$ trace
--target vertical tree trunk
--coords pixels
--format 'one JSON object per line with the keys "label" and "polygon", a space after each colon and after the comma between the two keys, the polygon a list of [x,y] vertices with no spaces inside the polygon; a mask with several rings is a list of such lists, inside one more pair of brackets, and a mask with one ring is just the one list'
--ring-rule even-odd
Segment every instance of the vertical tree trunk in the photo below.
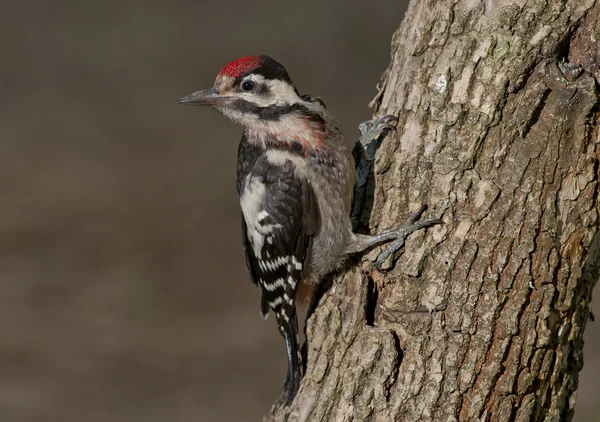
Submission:
{"label": "vertical tree trunk", "polygon": [[385,140],[376,158],[373,213],[366,220],[373,232],[399,225],[421,204],[429,204],[428,217],[441,217],[446,224],[412,235],[393,269],[387,274],[376,273],[371,262],[378,250],[337,278],[308,323],[308,365],[300,391],[291,408],[274,408],[267,421],[488,421],[570,420],[574,410],[578,373],[582,366],[582,335],[589,313],[591,291],[599,275],[600,244],[598,191],[600,148],[598,85],[600,78],[600,2],[592,0],[547,1],[535,0],[413,0],[392,42],[392,62],[383,77],[382,88],[374,102],[376,115],[393,114],[399,117],[398,132]]}

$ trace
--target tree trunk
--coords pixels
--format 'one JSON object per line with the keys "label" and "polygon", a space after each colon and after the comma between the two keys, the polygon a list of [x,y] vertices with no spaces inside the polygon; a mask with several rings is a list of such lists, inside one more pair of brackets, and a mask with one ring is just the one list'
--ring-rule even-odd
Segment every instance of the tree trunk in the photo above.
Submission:
{"label": "tree trunk", "polygon": [[308,322],[308,364],[300,391],[291,408],[274,407],[266,421],[510,421],[571,420],[575,403],[578,373],[582,366],[583,332],[588,316],[592,289],[599,276],[600,241],[598,197],[600,146],[598,86],[600,79],[600,0],[539,1],[413,0],[392,42],[392,59],[374,103],[376,115],[391,114],[399,116],[398,132],[387,137],[376,156],[372,214],[365,219],[373,232],[400,225],[421,203],[430,205],[425,217],[441,217],[445,224],[412,235],[390,273],[380,274],[371,265],[377,250],[338,276]]}

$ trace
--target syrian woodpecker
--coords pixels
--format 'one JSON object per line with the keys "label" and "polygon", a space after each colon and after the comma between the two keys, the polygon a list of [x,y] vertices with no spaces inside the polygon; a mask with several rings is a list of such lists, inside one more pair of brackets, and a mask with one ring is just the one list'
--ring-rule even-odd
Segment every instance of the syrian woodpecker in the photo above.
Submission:
{"label": "syrian woodpecker", "polygon": [[[318,97],[299,94],[284,67],[266,55],[243,57],[229,63],[219,71],[213,87],[193,93],[177,100],[180,104],[208,106],[213,107],[244,128],[239,146],[237,188],[242,214],[242,237],[248,271],[253,282],[262,288],[261,313],[264,319],[272,309],[287,347],[288,371],[282,395],[285,404],[290,404],[298,390],[303,368],[299,348],[296,308],[296,294],[300,283],[313,284],[319,282],[325,275],[339,268],[348,255],[358,253],[384,242],[395,240],[391,247],[381,253],[377,261],[378,268],[385,259],[403,245],[406,237],[415,230],[441,223],[438,219],[419,220],[421,209],[404,226],[373,236],[354,234],[350,217],[352,197],[356,177],[355,162],[347,141],[335,120]],[[379,128],[390,128],[391,116],[384,116]]]}

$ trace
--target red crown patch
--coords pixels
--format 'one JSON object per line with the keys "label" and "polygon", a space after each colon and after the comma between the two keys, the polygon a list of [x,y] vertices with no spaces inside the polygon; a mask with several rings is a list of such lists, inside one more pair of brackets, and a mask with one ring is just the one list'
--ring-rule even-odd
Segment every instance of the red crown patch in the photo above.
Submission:
{"label": "red crown patch", "polygon": [[218,75],[225,75],[234,78],[236,78],[246,72],[259,67],[262,61],[262,56],[256,55],[258,56],[246,56],[235,60],[229,63],[222,68],[218,73]]}

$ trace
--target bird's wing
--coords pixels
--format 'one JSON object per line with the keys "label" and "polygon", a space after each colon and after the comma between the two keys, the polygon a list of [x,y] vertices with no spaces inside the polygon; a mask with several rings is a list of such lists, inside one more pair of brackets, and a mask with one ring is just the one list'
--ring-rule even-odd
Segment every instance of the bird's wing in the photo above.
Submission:
{"label": "bird's wing", "polygon": [[319,216],[318,207],[313,190],[308,181],[296,176],[292,163],[288,161],[280,165],[274,165],[265,161],[258,164],[261,171],[249,175],[240,193],[240,200],[243,216],[243,240],[247,265],[253,282],[259,284],[262,290],[261,313],[265,318],[270,308],[276,313],[280,328],[293,314],[296,288],[301,279],[308,254],[312,244],[312,238],[319,226]]}

